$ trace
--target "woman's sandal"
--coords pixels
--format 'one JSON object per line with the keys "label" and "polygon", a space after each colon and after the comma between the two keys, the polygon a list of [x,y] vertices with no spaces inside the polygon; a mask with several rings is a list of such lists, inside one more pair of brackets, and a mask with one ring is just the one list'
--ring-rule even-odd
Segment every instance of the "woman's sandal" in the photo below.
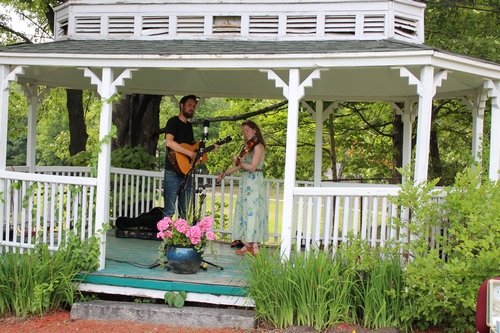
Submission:
{"label": "woman's sandal", "polygon": [[244,247],[240,249],[235,251],[235,253],[239,255],[243,255],[248,252],[248,253],[253,254],[253,249],[250,247],[246,245],[244,245]]}

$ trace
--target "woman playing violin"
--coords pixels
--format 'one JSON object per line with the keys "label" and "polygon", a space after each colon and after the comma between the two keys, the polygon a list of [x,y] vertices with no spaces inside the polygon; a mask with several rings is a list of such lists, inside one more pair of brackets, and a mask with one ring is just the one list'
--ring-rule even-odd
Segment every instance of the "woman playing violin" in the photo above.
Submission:
{"label": "woman playing violin", "polygon": [[265,142],[259,127],[255,122],[249,120],[242,123],[242,131],[244,138],[245,144],[239,155],[233,158],[235,165],[218,176],[218,183],[227,175],[239,170],[243,171],[241,180],[239,186],[234,219],[233,238],[239,240],[245,240],[245,244],[243,248],[235,252],[241,255],[247,253],[255,255],[259,252],[259,243],[268,240],[268,211],[266,197],[266,190],[264,184],[263,167],[265,156]]}

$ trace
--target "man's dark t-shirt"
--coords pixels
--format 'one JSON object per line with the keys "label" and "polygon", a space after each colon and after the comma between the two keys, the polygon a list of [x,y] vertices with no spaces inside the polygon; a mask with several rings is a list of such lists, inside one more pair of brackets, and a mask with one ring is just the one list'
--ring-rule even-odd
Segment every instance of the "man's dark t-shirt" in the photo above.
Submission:
{"label": "man's dark t-shirt", "polygon": [[[183,143],[194,144],[194,137],[192,124],[189,121],[185,123],[179,119],[180,118],[176,116],[171,118],[167,121],[166,128],[166,134],[170,134],[174,136],[174,140],[178,143]],[[167,150],[167,156],[165,166],[165,170],[174,170],[168,158],[169,154]]]}

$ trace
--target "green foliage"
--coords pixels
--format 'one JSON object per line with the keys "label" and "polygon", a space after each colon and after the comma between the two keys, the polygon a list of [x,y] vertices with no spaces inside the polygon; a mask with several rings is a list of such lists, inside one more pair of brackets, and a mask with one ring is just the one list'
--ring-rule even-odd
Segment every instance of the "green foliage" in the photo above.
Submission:
{"label": "green foliage", "polygon": [[[336,254],[331,258],[327,252],[294,253],[290,261],[265,251],[243,267],[244,274],[249,278],[249,296],[255,301],[258,318],[278,328],[283,328],[293,325],[310,325],[320,329],[327,328],[338,322],[358,322],[371,329],[394,325],[405,331],[415,326],[424,329],[434,326],[447,327],[447,331],[473,331],[475,322],[475,311],[478,287],[487,279],[497,276],[500,262],[500,240],[497,236],[500,232],[500,184],[480,177],[482,169],[476,166],[475,171],[459,172],[453,186],[441,188],[435,186],[438,180],[426,181],[416,184],[410,181],[403,185],[399,195],[391,200],[396,206],[409,208],[410,214],[405,214],[403,209],[390,227],[400,231],[401,242],[388,243],[387,249],[373,248],[365,241],[350,235],[349,241],[338,246]],[[401,258],[411,258],[403,268]]]}
{"label": "green foliage", "polygon": [[177,292],[171,291],[165,293],[164,297],[165,303],[169,305],[170,306],[174,306],[178,308],[182,308],[184,306],[186,298],[187,298],[187,293],[184,291],[179,291]]}
{"label": "green foliage", "polygon": [[[37,126],[37,142],[36,159],[38,165],[76,165],[83,166],[90,165],[92,157],[92,152],[82,152],[79,156],[69,157],[69,142],[70,138],[68,114],[66,104],[66,93],[64,89],[52,89],[38,105]],[[19,85],[13,83],[9,99],[9,126],[8,163],[14,166],[26,164],[27,115],[28,109],[26,99],[23,95]],[[89,135],[88,146],[94,146],[98,144],[99,117],[101,104],[91,92],[84,92],[87,131]]]}
{"label": "green foliage", "polygon": [[8,124],[7,163],[13,166],[26,165],[26,149],[27,131],[26,131],[28,119],[28,108],[26,99],[21,90],[21,86],[16,83],[12,83],[9,93]]}
{"label": "green foliage", "polygon": [[144,304],[149,303],[153,303],[153,305],[156,301],[155,299],[147,298],[135,298],[134,301],[134,303],[142,303]]}
{"label": "green foliage", "polygon": [[408,184],[403,187],[399,196],[391,200],[399,206],[411,208],[411,220],[395,219],[395,228],[408,228],[407,236],[412,240],[405,248],[414,260],[409,262],[404,271],[405,297],[410,305],[403,312],[403,316],[423,329],[433,325],[443,325],[450,327],[450,331],[460,331],[473,330],[475,321],[475,305],[478,288],[486,279],[497,276],[500,259],[500,239],[494,236],[500,232],[500,186],[495,182],[480,177],[481,168],[476,168],[476,172],[468,171],[458,174],[453,186],[443,188],[441,199],[435,198],[440,193],[435,191],[433,185],[436,181],[417,184]]}
{"label": "green foliage", "polygon": [[427,5],[425,20],[426,44],[452,51],[480,58],[483,58],[494,61],[499,61],[498,23],[500,22],[500,17],[497,3],[482,1],[483,0],[472,3],[466,3],[434,2]]}
{"label": "green foliage", "polygon": [[69,123],[68,114],[66,106],[66,95],[64,89],[53,89],[40,102],[38,106],[37,125],[37,141],[36,160],[38,165],[60,165],[64,166],[69,164],[66,160],[69,156]]}
{"label": "green foliage", "polygon": [[257,318],[277,328],[284,328],[294,325],[302,325],[313,326],[320,331],[340,323],[364,323],[366,327],[375,329],[386,326],[408,327],[400,315],[405,305],[400,297],[402,270],[398,257],[387,253],[383,254],[376,250],[372,250],[367,242],[352,237],[350,243],[339,247],[334,255],[326,251],[294,252],[291,259],[281,258],[277,252],[272,253],[265,249],[250,262],[242,261],[242,270],[249,281],[249,296],[255,301]]}
{"label": "green foliage", "polygon": [[58,250],[51,254],[47,244],[38,243],[33,251],[22,251],[18,249],[12,252],[8,252],[3,248],[0,275],[0,315],[12,313],[18,316],[25,316],[29,314],[42,314],[47,311],[73,304],[75,297],[78,293],[77,287],[80,280],[78,274],[82,271],[94,271],[97,267],[97,256],[92,251],[99,248],[93,240],[82,240],[70,230]]}
{"label": "green foliage", "polygon": [[[241,132],[241,124],[245,119],[250,119],[256,122],[260,127],[266,143],[266,159],[264,171],[266,178],[273,178],[282,179],[284,174],[284,167],[287,125],[287,112],[286,107],[283,107],[271,113],[245,118],[237,122],[233,121],[221,122],[218,128],[218,137],[221,138],[228,136],[232,137],[233,141],[222,147],[216,152],[217,158],[209,158],[206,164],[208,171],[212,174],[222,173],[228,168],[233,165],[232,157],[239,154],[243,144],[243,140]],[[313,178],[313,168],[311,168],[314,158],[314,136],[313,121],[307,112],[301,111],[299,114],[299,125],[298,150],[297,155],[302,157],[297,160],[296,170],[297,178],[303,180],[309,180]],[[250,99],[244,100],[230,99],[224,109],[220,109],[215,112],[215,117],[224,117],[239,116],[265,108],[279,101]]]}
{"label": "green foliage", "polygon": [[391,178],[392,163],[394,151],[392,147],[393,123],[392,125],[393,112],[389,104],[383,103],[344,103],[334,112],[334,121],[332,125],[335,130],[335,145],[337,157],[337,163],[342,163],[342,175],[346,178]]}
{"label": "green foliage", "polygon": [[138,146],[134,147],[127,146],[112,151],[111,162],[114,167],[134,169],[143,170],[154,170],[155,165],[158,163],[158,158],[150,155],[146,152],[142,146]]}
{"label": "green foliage", "polygon": [[379,260],[373,257],[375,265],[366,273],[361,274],[362,281],[359,285],[359,296],[361,303],[363,326],[375,329],[388,326],[393,326],[403,328],[408,325],[402,314],[403,310],[406,306],[405,301],[402,296],[403,284],[403,273],[400,256],[398,255],[391,255],[385,260]]}
{"label": "green foliage", "polygon": [[[220,201],[222,197],[217,197],[215,205],[220,205],[221,209],[214,212],[207,210],[206,215],[214,217],[214,223],[213,230],[229,230],[229,214],[231,213],[226,213],[226,211],[229,211],[229,203],[226,199],[224,202],[224,206],[223,208]],[[227,233],[216,233],[216,240],[221,241],[231,241],[232,239],[231,235]]]}

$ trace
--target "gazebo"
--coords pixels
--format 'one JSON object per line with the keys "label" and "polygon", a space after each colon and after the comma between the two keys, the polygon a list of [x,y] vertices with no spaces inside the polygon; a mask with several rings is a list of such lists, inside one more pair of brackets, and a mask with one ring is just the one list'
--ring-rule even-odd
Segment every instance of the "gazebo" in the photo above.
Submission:
{"label": "gazebo", "polygon": [[[490,97],[492,102],[489,177],[497,181],[500,159],[500,132],[493,130],[500,125],[500,64],[445,51],[424,45],[424,4],[418,1],[360,0],[345,1],[327,0],[207,0],[202,2],[194,0],[163,1],[159,0],[70,0],[55,9],[55,41],[41,44],[0,47],[0,74],[2,79],[0,101],[0,191],[6,193],[13,180],[59,184],[80,184],[89,193],[95,192],[95,210],[88,209],[94,202],[86,202],[82,213],[96,221],[93,232],[109,221],[110,163],[110,144],[102,143],[96,177],[35,175],[36,115],[39,87],[60,87],[96,91],[103,100],[100,122],[100,139],[111,131],[112,95],[138,93],[172,96],[191,94],[204,97],[288,99],[288,118],[280,252],[289,255],[296,232],[306,225],[308,230],[303,236],[314,241],[327,237],[337,241],[334,224],[363,218],[353,207],[359,204],[356,198],[366,196],[386,196],[397,192],[396,187],[326,186],[321,181],[321,128],[326,116],[342,101],[365,102],[378,101],[390,103],[404,121],[403,165],[411,164],[411,135],[414,118],[418,117],[414,178],[418,182],[427,179],[432,102],[436,99],[462,98],[469,107],[473,118],[473,145],[469,148],[473,156],[479,156],[485,103]],[[17,82],[23,87],[29,102],[27,173],[9,171],[6,165],[9,90],[11,82]],[[317,123],[313,187],[297,187],[295,174],[299,107],[303,101],[315,101],[315,109],[306,106]],[[341,194],[351,199],[343,222],[332,223],[336,216],[321,215],[319,201],[332,206],[331,198]],[[0,203],[0,229],[5,229],[11,217],[22,211],[20,203],[13,197],[12,202]],[[18,240],[0,238],[5,246],[23,247]],[[396,212],[385,201],[383,209],[390,214]],[[105,248],[103,244],[100,267],[104,268]],[[392,235],[389,231],[378,238],[380,242]],[[323,101],[334,102],[325,109]]]}

